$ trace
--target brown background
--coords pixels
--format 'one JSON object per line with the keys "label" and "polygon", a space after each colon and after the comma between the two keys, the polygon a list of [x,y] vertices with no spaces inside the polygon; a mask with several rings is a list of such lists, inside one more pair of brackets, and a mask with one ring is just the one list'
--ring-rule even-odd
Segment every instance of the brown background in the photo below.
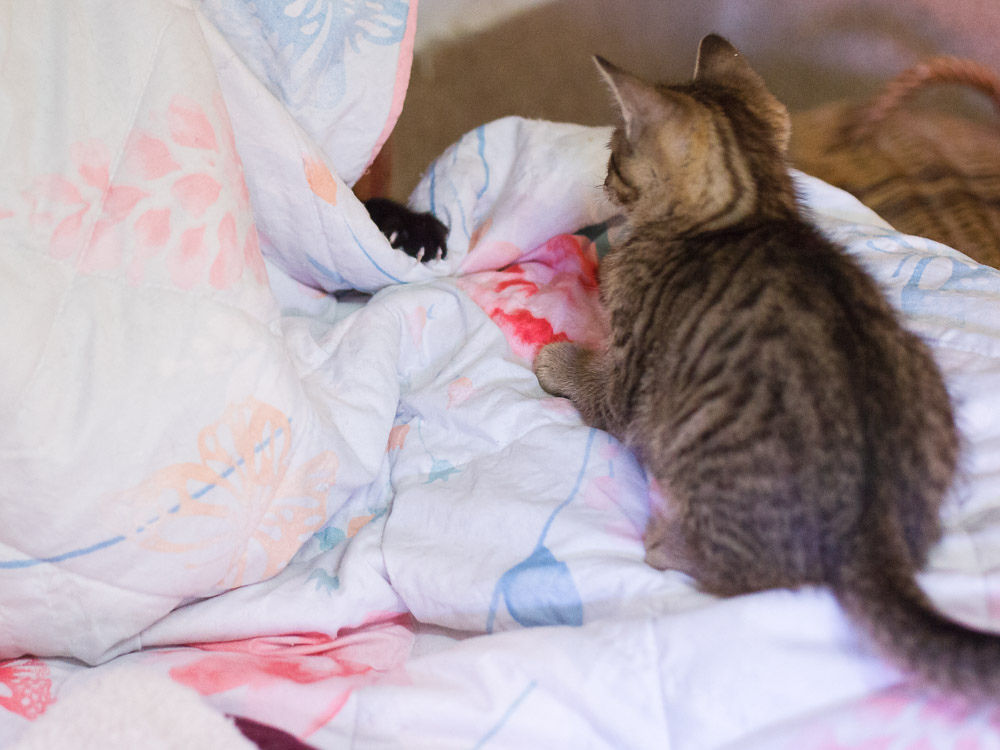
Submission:
{"label": "brown background", "polygon": [[[588,124],[611,124],[614,118],[607,96],[590,59],[596,52],[651,79],[678,79],[690,75],[699,38],[712,31],[725,35],[747,55],[778,96],[795,112],[836,98],[859,97],[875,90],[883,81],[926,56],[943,53],[971,57],[1000,72],[1000,0],[691,0],[556,0],[480,32],[428,46],[416,53],[406,103],[394,134],[391,195],[405,199],[431,160],[466,132],[483,123],[510,114]],[[469,12],[488,0],[468,0]]]}

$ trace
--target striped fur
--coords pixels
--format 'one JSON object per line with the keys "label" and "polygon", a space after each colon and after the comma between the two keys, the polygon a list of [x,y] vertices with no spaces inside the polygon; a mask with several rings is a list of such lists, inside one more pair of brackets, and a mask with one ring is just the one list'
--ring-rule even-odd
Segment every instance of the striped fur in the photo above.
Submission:
{"label": "striped fur", "polygon": [[605,191],[625,212],[630,237],[606,256],[601,268],[601,294],[612,320],[608,347],[595,353],[569,343],[550,344],[540,352],[534,369],[546,391],[571,398],[587,422],[609,431],[634,449],[665,491],[668,508],[654,513],[646,532],[647,563],[688,572],[705,591],[725,596],[810,584],[828,585],[869,638],[900,666],[940,686],[976,696],[1000,695],[1000,637],[973,631],[938,615],[913,580],[940,534],[938,508],[955,472],[959,443],[948,392],[927,347],[902,327],[873,280],[840,248],[826,240],[801,215],[787,171],[788,115],[741,55],[719,36],[702,41],[694,81],[687,85],[653,87],[603,61],[598,62],[621,106],[622,122],[614,134]]}

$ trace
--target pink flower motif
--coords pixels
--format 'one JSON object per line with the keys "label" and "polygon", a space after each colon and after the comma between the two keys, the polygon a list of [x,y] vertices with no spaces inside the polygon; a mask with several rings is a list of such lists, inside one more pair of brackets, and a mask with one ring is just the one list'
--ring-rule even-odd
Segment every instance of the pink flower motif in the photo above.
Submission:
{"label": "pink flower motif", "polygon": [[14,660],[0,663],[0,707],[32,721],[45,712],[46,708],[56,700],[51,694],[51,683],[48,666],[42,661],[32,658]]}
{"label": "pink flower motif", "polygon": [[504,332],[514,353],[526,361],[531,361],[542,346],[552,342],[570,340],[595,347],[602,342],[606,328],[597,295],[596,260],[584,252],[584,239],[560,234],[503,270],[478,273],[460,277],[459,284]]}
{"label": "pink flower motif", "polygon": [[450,383],[448,387],[448,401],[446,409],[449,409],[462,403],[475,394],[476,390],[471,380],[467,377],[459,377]]}
{"label": "pink flower motif", "polygon": [[[148,265],[166,252],[166,271],[174,285],[186,290],[206,281],[215,289],[226,289],[239,281],[248,268],[259,285],[267,282],[255,227],[251,221],[241,234],[236,216],[250,216],[249,196],[224,103],[218,95],[214,102],[216,126],[196,100],[178,94],[168,104],[162,138],[152,132],[164,124],[139,126],[130,134],[114,176],[108,147],[95,139],[75,143],[69,152],[75,173],[40,177],[23,194],[32,226],[51,229],[48,251],[53,258],[77,263],[82,272],[113,272],[121,268],[127,249],[131,249],[124,275],[134,285],[142,282]],[[218,202],[235,198],[233,211]]]}
{"label": "pink flower motif", "polygon": [[171,236],[171,213],[169,209],[151,209],[142,214],[137,220],[134,227],[138,242],[127,272],[127,278],[131,283],[136,284],[141,280],[145,264],[166,246]]}
{"label": "pink flower motif", "polygon": [[50,242],[50,254],[56,259],[65,259],[75,255],[79,248],[80,235],[83,224],[83,219],[90,206],[88,204],[69,215],[58,224],[52,234]]}
{"label": "pink flower motif", "polygon": [[[335,637],[320,633],[311,633],[257,638],[230,642],[197,644],[197,648],[210,653],[182,666],[170,670],[171,678],[207,696],[245,688],[244,701],[256,716],[305,738],[332,719],[344,705],[353,690],[376,681],[380,676],[397,669],[407,660],[413,643],[412,618],[408,613],[374,612],[360,626],[340,628]],[[296,713],[287,710],[290,689],[324,682],[321,690],[297,691]],[[269,716],[276,707],[280,711],[273,719]]]}
{"label": "pink flower motif", "polygon": [[127,186],[110,186],[105,194],[103,212],[104,216],[109,223],[115,224],[124,220],[133,210],[138,202],[150,194],[138,188]]}
{"label": "pink flower motif", "polygon": [[197,280],[201,274],[206,259],[204,253],[204,240],[205,226],[200,226],[193,229],[186,230],[181,233],[180,242],[168,258],[171,279],[176,286],[182,289],[190,288]]}
{"label": "pink flower motif", "polygon": [[221,191],[222,185],[212,177],[206,174],[193,174],[181,178],[176,181],[171,189],[171,193],[189,214],[199,218],[215,203]]}
{"label": "pink flower motif", "polygon": [[[243,215],[249,214],[249,196],[225,105],[218,95],[213,101],[218,128],[214,127],[198,101],[177,94],[171,101],[166,112],[170,139],[179,152],[189,149],[199,154],[193,158],[204,166],[204,171],[190,171],[177,178],[170,187],[170,194],[184,219],[203,220],[217,203],[225,187],[227,196],[235,196],[237,211]],[[173,244],[167,261],[172,282],[182,289],[190,288],[206,277],[215,289],[226,289],[242,278],[244,269],[249,268],[258,283],[266,283],[266,276],[254,225],[248,226],[243,243],[239,242],[237,222],[233,211],[225,211],[209,235],[205,224],[182,231],[178,242]],[[148,137],[139,144],[145,153],[145,161],[153,171],[168,175],[170,148],[154,145],[155,140]],[[206,238],[217,240],[218,251],[213,259],[207,256],[209,243]]]}
{"label": "pink flower motif", "polygon": [[37,227],[53,227],[48,249],[51,256],[58,259],[72,259],[79,253],[87,238],[85,230],[90,223],[85,221],[89,214],[91,222],[95,220],[104,195],[107,190],[110,156],[103,143],[95,139],[75,144],[71,149],[71,159],[77,171],[72,176],[48,175],[38,178],[22,195],[29,207],[28,216],[30,223]]}
{"label": "pink flower motif", "polygon": [[108,152],[103,143],[94,139],[76,144],[71,148],[71,157],[76,165],[78,172],[86,184],[103,192],[109,187],[109,164],[110,158]]}
{"label": "pink flower motif", "polygon": [[181,146],[219,151],[213,127],[198,102],[182,95],[176,95],[171,101],[167,114],[171,139]]}
{"label": "pink flower motif", "polygon": [[163,141],[149,136],[140,134],[134,141],[133,148],[128,151],[125,156],[126,168],[139,174],[142,179],[151,181],[156,180],[182,167],[173,159],[169,149]]}

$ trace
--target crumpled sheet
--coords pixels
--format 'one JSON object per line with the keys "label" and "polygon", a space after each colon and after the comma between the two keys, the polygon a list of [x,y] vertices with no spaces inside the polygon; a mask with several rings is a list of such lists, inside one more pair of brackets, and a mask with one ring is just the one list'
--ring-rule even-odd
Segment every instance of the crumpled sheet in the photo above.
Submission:
{"label": "crumpled sheet", "polygon": [[[141,666],[197,689],[214,708],[283,728],[319,748],[759,748],[763,749],[992,748],[1000,745],[1000,713],[912,686],[861,643],[828,593],[819,590],[777,591],[720,601],[699,593],[685,576],[644,566],[641,536],[655,495],[635,458],[606,434],[583,425],[568,402],[544,394],[530,370],[530,360],[544,342],[566,339],[598,344],[604,328],[595,290],[600,229],[574,234],[612,216],[598,189],[605,166],[608,130],[505,118],[471,132],[432,165],[411,199],[414,207],[432,210],[451,227],[448,259],[422,267],[396,255],[373,229],[338,245],[319,230],[310,245],[327,253],[319,264],[358,288],[379,288],[371,299],[335,298],[303,284],[301,269],[318,266],[268,257],[268,285],[282,311],[274,332],[301,385],[309,433],[336,435],[337,470],[358,478],[278,574],[204,598],[193,598],[141,631],[130,651],[94,668],[60,658],[21,658],[0,666],[0,744],[15,737],[55,699],[112,670]],[[920,581],[942,609],[972,624],[1000,630],[1000,379],[1000,274],[929,240],[899,235],[849,195],[801,175],[802,196],[824,231],[847,245],[882,285],[909,325],[930,343],[947,376],[968,446],[963,476],[943,509],[946,534]]]}

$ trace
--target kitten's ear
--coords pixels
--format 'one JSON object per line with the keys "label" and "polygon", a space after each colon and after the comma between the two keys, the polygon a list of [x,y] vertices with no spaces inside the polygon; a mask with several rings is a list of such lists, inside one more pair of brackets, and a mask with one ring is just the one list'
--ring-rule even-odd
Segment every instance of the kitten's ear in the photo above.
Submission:
{"label": "kitten's ear", "polygon": [[615,97],[624,122],[626,137],[633,141],[647,125],[658,124],[668,117],[675,109],[671,102],[658,90],[638,77],[618,67],[599,56],[595,56],[594,60],[599,70],[605,79]]}
{"label": "kitten's ear", "polygon": [[700,41],[693,79],[702,81],[729,82],[740,80],[763,85],[763,81],[746,59],[728,40],[716,34],[709,34]]}
{"label": "kitten's ear", "polygon": [[735,86],[752,95],[751,99],[762,105],[767,117],[775,131],[779,146],[783,151],[787,149],[790,131],[790,120],[786,108],[770,92],[763,79],[752,67],[747,59],[727,39],[715,34],[711,34],[701,39],[693,78],[698,81]]}

